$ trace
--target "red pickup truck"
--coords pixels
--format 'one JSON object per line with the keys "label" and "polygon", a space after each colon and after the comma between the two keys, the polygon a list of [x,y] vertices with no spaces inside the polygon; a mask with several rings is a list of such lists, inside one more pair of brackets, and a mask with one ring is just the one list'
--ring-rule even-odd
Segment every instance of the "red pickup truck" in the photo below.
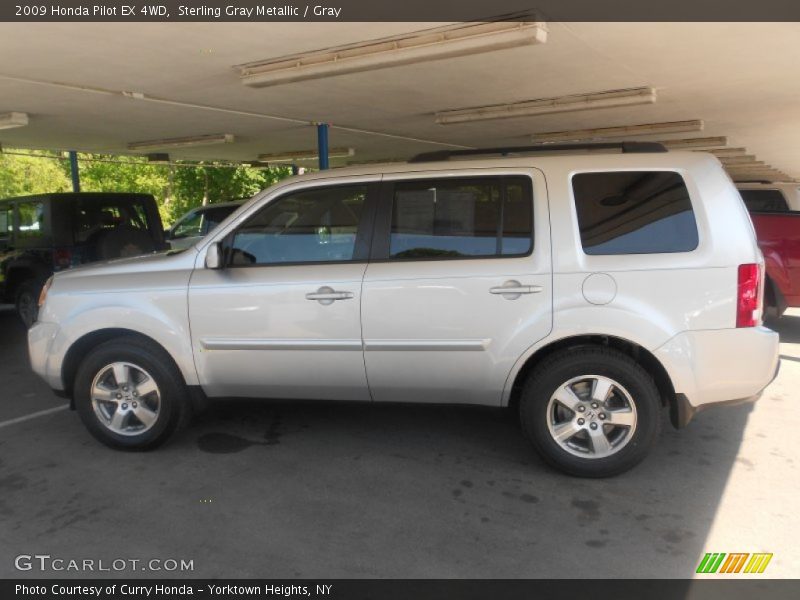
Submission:
{"label": "red pickup truck", "polygon": [[765,291],[766,316],[775,318],[781,316],[787,307],[800,307],[800,186],[796,183],[778,183],[755,182],[736,184],[749,211],[756,231],[759,246],[764,254],[767,273]]}

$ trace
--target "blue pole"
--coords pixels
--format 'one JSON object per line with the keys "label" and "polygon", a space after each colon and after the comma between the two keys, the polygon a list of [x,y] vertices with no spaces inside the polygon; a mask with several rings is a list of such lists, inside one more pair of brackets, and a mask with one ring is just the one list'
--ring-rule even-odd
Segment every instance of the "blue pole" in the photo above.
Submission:
{"label": "blue pole", "polygon": [[298,164],[293,164],[291,165],[292,175],[298,175],[299,173],[299,169],[297,165]]}
{"label": "blue pole", "polygon": [[73,192],[80,192],[80,179],[78,162],[77,153],[76,151],[69,151],[69,156],[71,176],[72,182]]}
{"label": "blue pole", "polygon": [[317,123],[318,144],[319,164],[319,170],[325,170],[329,168],[329,158],[328,135],[328,123]]}

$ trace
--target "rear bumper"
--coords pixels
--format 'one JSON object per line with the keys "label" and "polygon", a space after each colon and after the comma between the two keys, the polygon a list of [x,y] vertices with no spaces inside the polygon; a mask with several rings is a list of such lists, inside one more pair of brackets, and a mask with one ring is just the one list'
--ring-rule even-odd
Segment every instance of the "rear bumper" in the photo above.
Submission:
{"label": "rear bumper", "polygon": [[[756,402],[763,394],[763,390],[749,397],[711,403],[702,404],[696,407],[692,405],[684,394],[677,394],[670,406],[670,419],[672,424],[677,430],[687,426],[697,413],[709,408],[728,406],[734,406],[743,404]],[[779,361],[772,379],[769,384],[778,376],[780,368],[780,361]]]}
{"label": "rear bumper", "polygon": [[755,401],[776,376],[779,368],[779,343],[778,334],[764,327],[683,332],[659,348],[654,353],[669,372],[676,394],[676,400],[671,411],[672,423],[677,427],[685,426],[697,412],[709,406],[738,404]]}

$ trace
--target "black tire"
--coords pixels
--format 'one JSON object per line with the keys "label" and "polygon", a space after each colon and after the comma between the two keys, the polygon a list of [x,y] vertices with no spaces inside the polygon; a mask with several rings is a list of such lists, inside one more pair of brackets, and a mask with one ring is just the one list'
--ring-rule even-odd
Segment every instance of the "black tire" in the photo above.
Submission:
{"label": "black tire", "polygon": [[[159,346],[151,341],[133,336],[124,336],[101,344],[89,353],[78,368],[74,384],[73,395],[76,408],[82,421],[91,434],[101,442],[113,448],[135,450],[150,450],[162,444],[189,420],[191,409],[187,388],[180,372],[169,355]],[[95,377],[107,366],[119,362],[129,363],[141,368],[149,374],[157,385],[160,399],[156,419],[149,429],[141,433],[126,435],[117,433],[106,426],[95,412],[91,397],[91,388]]]}
{"label": "black tire", "polygon": [[31,279],[23,282],[18,286],[15,295],[15,303],[16,311],[18,315],[28,329],[35,323],[38,316],[38,301],[44,282],[39,280]]}
{"label": "black tire", "polygon": [[[598,346],[582,346],[558,352],[547,358],[532,371],[524,385],[520,400],[520,416],[523,429],[535,448],[548,464],[568,474],[581,477],[610,477],[627,471],[643,460],[658,438],[661,426],[661,404],[659,392],[651,376],[629,356],[610,348]],[[632,434],[629,430],[610,428],[612,433],[623,433],[630,438],[611,455],[600,458],[587,458],[592,453],[587,451],[586,456],[577,456],[561,446],[550,433],[548,407],[551,398],[562,385],[572,379],[591,375],[603,377],[619,383],[628,393],[636,411],[636,422]],[[589,435],[587,431],[579,434],[577,439]],[[574,419],[582,416],[575,412]],[[603,422],[595,421],[602,428]]]}

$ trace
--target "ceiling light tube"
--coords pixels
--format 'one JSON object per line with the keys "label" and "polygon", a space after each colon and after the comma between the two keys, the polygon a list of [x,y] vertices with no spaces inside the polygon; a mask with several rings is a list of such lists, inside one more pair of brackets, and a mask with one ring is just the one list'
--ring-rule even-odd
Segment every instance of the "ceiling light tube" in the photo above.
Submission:
{"label": "ceiling light tube", "polygon": [[567,131],[541,133],[532,135],[532,142],[546,142],[579,141],[612,138],[621,138],[648,135],[657,135],[698,131],[703,130],[703,120],[691,120],[687,121],[645,124]]}
{"label": "ceiling light tube", "polygon": [[530,21],[492,21],[479,23],[463,23],[344,46],[239,65],[233,67],[239,70],[242,83],[252,87],[263,87],[412,64],[493,51],[521,46],[545,43],[547,38],[547,27],[544,22]]}
{"label": "ceiling light tube", "polygon": [[663,145],[669,149],[673,150],[688,149],[701,149],[724,148],[727,144],[727,138],[723,136],[719,137],[713,137],[693,138],[668,140],[658,141]]}
{"label": "ceiling light tube", "polygon": [[27,126],[29,121],[27,113],[21,112],[10,112],[8,113],[0,114],[0,129],[7,129]]}
{"label": "ceiling light tube", "polygon": [[234,142],[235,138],[234,134],[211,134],[191,137],[175,138],[128,143],[128,149],[134,151],[142,151],[155,150],[167,148],[177,148],[201,146]]}
{"label": "ceiling light tube", "polygon": [[444,125],[509,118],[528,117],[551,114],[628,106],[654,103],[656,99],[656,89],[648,87],[643,87],[624,90],[618,90],[534,100],[516,103],[437,112],[435,116],[436,123]]}
{"label": "ceiling light tube", "polygon": [[[300,151],[293,151],[280,153],[266,154],[262,154],[258,156],[258,161],[267,163],[280,162],[289,162],[305,160],[316,160],[319,156],[318,150],[304,150]],[[355,155],[355,148],[331,148],[327,155],[331,158],[351,157]]]}
{"label": "ceiling light tube", "polygon": [[720,149],[711,149],[707,151],[713,154],[719,158],[746,156],[746,148],[722,148]]}

